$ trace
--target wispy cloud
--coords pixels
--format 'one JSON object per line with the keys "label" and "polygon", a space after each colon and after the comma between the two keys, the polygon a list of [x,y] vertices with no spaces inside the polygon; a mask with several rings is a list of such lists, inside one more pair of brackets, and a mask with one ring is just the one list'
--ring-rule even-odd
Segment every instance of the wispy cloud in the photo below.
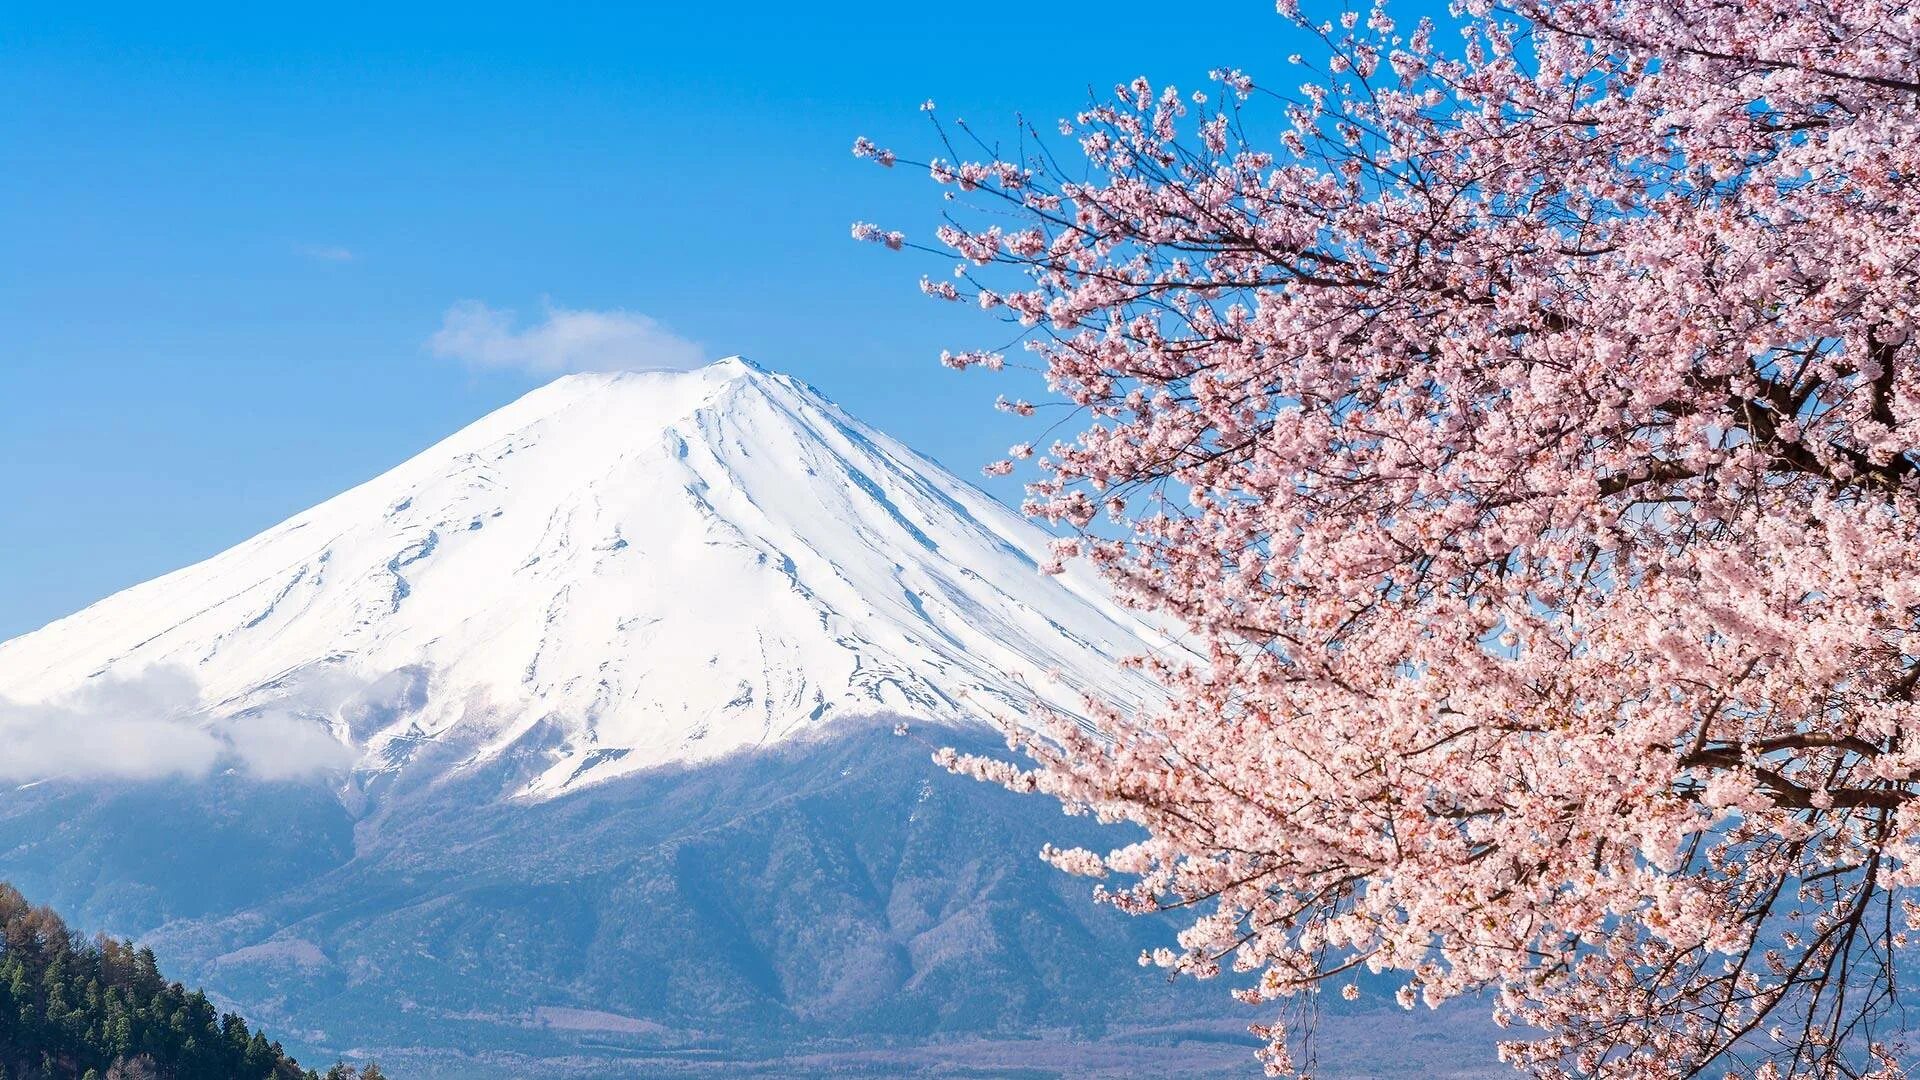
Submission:
{"label": "wispy cloud", "polygon": [[340,771],[350,766],[358,754],[333,736],[325,716],[336,704],[296,690],[270,706],[230,719],[215,720],[206,715],[198,682],[179,667],[155,667],[128,678],[104,678],[88,683],[82,690],[47,702],[23,703],[0,699],[0,781],[21,782],[47,779],[201,777],[218,768],[234,768],[262,780],[291,779]]}
{"label": "wispy cloud", "polygon": [[518,328],[514,311],[492,308],[478,301],[465,300],[452,305],[444,314],[442,325],[425,344],[434,355],[461,361],[475,367],[517,369],[539,374],[585,371],[686,370],[701,366],[707,358],[706,350],[647,315],[626,310],[574,310],[547,304],[542,321]]}
{"label": "wispy cloud", "polygon": [[354,261],[355,253],[344,246],[322,245],[302,245],[295,249],[297,254],[319,261],[341,263]]}

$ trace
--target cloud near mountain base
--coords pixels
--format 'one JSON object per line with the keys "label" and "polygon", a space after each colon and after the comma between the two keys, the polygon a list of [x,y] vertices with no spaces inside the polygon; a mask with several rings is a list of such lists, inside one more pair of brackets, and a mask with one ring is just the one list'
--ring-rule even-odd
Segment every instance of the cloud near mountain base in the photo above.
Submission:
{"label": "cloud near mountain base", "polygon": [[0,698],[0,782],[20,783],[56,779],[199,777],[227,767],[264,780],[298,779],[343,771],[353,763],[357,752],[335,739],[322,717],[330,704],[298,690],[269,707],[228,720],[214,721],[205,716],[199,684],[185,668],[161,665],[127,678],[103,677],[74,693],[45,702],[24,703]]}

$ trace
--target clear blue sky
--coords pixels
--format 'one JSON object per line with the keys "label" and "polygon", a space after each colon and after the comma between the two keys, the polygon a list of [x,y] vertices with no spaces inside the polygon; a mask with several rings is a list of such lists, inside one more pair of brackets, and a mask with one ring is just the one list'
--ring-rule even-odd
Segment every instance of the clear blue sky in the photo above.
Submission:
{"label": "clear blue sky", "polygon": [[921,100],[987,129],[1007,129],[1016,110],[1049,120],[1135,73],[1197,85],[1213,65],[1280,73],[1293,36],[1264,0],[1208,5],[1202,18],[1165,22],[1164,5],[1123,1],[1100,6],[1098,26],[1069,26],[1042,8],[881,3],[771,4],[236,6],[9,4],[0,20],[0,640],[30,629],[119,589],[207,556],[380,471],[545,380],[528,372],[478,371],[423,347],[451,304],[467,299],[537,317],[543,305],[643,312],[720,355],[739,352],[813,382],[852,410],[970,477],[1025,429],[989,408],[1005,381],[939,368],[937,350],[995,343],[1001,332],[982,316],[921,299],[914,281],[943,265],[848,240],[856,218],[923,232],[940,207],[929,182],[853,160],[847,149],[859,133],[905,150],[931,151]]}

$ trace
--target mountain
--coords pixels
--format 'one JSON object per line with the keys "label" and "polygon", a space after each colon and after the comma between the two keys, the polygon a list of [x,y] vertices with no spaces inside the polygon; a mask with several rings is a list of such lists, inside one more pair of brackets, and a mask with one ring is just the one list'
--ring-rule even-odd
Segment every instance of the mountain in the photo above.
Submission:
{"label": "mountain", "polygon": [[[375,1057],[401,1078],[813,1075],[1238,1076],[1257,1074],[1246,1024],[1272,1018],[1234,1005],[1220,984],[1174,983],[1133,957],[1171,941],[1174,923],[1119,915],[1033,856],[1043,842],[1115,847],[1132,833],[939,770],[930,755],[940,744],[990,752],[1000,738],[982,717],[1079,707],[1083,689],[1125,705],[1155,693],[1119,659],[1168,644],[1079,572],[1047,575],[1048,534],[797,382],[735,358],[692,373],[570,376],[522,398],[381,476],[222,553],[0,646],[0,730],[54,729],[49,766],[0,796],[0,874],[87,924],[148,941],[168,966],[273,1030],[304,1060]],[[1485,1075],[1484,1044],[1453,1040],[1452,1019],[1329,1005],[1330,1033],[1353,1077]],[[82,770],[100,713],[166,719],[134,730],[174,766]]]}
{"label": "mountain", "polygon": [[437,775],[510,756],[522,764],[511,794],[541,799],[670,761],[706,760],[810,731],[835,718],[884,712],[952,723],[1026,711],[1036,700],[1072,712],[1087,688],[1126,703],[1152,692],[1114,661],[1154,647],[1156,636],[1111,603],[1084,571],[1045,576],[1048,536],[992,499],[843,411],[800,382],[735,357],[690,373],[569,375],[499,410],[388,472],[201,563],[126,591],[0,647],[0,698],[33,703],[161,670],[186,673],[195,685],[193,708],[216,720],[277,710],[321,723],[354,754],[362,780],[411,771]]}

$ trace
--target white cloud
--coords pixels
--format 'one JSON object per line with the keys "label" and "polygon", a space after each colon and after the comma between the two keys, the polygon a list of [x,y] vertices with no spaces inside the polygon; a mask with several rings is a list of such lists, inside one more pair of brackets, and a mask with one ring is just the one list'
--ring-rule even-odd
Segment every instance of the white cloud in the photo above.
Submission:
{"label": "white cloud", "polygon": [[323,245],[303,245],[296,249],[297,253],[312,259],[328,262],[349,262],[354,260],[355,256],[351,250],[343,246]]}
{"label": "white cloud", "polygon": [[58,778],[120,778],[202,777],[217,768],[232,767],[261,779],[289,779],[344,770],[358,754],[341,743],[298,692],[266,709],[229,720],[215,721],[205,716],[199,685],[184,668],[157,666],[129,678],[93,680],[77,692],[43,703],[0,702],[0,781],[21,782]]}
{"label": "white cloud", "polygon": [[650,316],[621,309],[601,311],[573,310],[546,304],[544,321],[518,329],[514,311],[493,308],[474,300],[457,302],[446,311],[441,328],[428,340],[427,347],[436,356],[459,360],[476,367],[518,369],[538,374],[590,371],[687,370],[701,366],[707,359],[706,349],[678,335]]}

